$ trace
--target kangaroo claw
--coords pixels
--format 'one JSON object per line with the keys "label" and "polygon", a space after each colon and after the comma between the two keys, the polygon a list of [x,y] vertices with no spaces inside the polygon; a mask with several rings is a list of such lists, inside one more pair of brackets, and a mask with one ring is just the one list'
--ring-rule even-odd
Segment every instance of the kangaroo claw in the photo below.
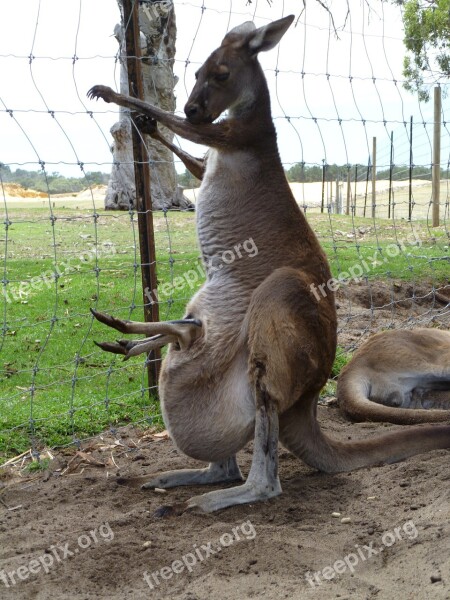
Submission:
{"label": "kangaroo claw", "polygon": [[95,344],[103,350],[106,351],[117,354],[127,355],[129,350],[128,346],[129,342],[126,340],[119,340],[115,343],[105,342],[98,342],[94,341]]}
{"label": "kangaroo claw", "polygon": [[112,101],[114,95],[114,91],[110,87],[102,85],[95,85],[88,91],[87,96],[90,100],[97,100],[100,98],[104,100],[104,101],[108,103]]}
{"label": "kangaroo claw", "polygon": [[96,319],[100,322],[104,324],[117,330],[122,333],[128,333],[127,329],[127,325],[129,321],[118,319],[110,315],[95,310],[91,308],[91,312]]}

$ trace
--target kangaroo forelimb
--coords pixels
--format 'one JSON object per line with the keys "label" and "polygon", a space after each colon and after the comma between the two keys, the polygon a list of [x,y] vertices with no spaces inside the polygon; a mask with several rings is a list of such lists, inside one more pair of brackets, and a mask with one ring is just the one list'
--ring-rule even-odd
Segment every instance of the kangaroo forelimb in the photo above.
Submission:
{"label": "kangaroo forelimb", "polygon": [[123,95],[116,92],[107,86],[101,85],[95,85],[89,91],[87,96],[91,99],[102,99],[108,103],[113,102],[122,107],[137,111],[158,121],[170,129],[176,134],[181,136],[195,143],[204,144],[210,146],[217,146],[226,147],[227,143],[235,145],[240,141],[227,136],[228,126],[223,123],[209,123],[194,125],[188,121],[141,100]]}
{"label": "kangaroo forelimb", "polygon": [[202,180],[205,167],[205,159],[194,157],[169,141],[158,129],[157,121],[154,119],[144,115],[139,115],[133,119],[136,125],[142,133],[149,135],[155,140],[159,142],[175,154],[181,160],[188,171],[198,179]]}

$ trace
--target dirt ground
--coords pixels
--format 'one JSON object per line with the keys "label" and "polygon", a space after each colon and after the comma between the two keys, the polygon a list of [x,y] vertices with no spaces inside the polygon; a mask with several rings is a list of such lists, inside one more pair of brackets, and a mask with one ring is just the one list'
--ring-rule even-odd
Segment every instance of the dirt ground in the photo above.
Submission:
{"label": "dirt ground", "polygon": [[[84,444],[81,453],[72,448],[59,451],[47,471],[19,477],[16,471],[6,471],[0,482],[0,598],[9,599],[162,599],[179,600],[294,599],[347,600],[435,599],[450,600],[450,451],[437,451],[400,462],[337,475],[318,474],[280,447],[280,476],[284,494],[270,501],[234,507],[212,514],[190,512],[163,518],[154,515],[159,506],[179,503],[205,490],[199,486],[161,491],[143,491],[138,487],[118,485],[117,476],[149,476],[164,470],[200,466],[177,451],[170,439],[129,427],[114,436],[108,434]],[[334,403],[319,406],[318,417],[325,432],[342,441],[368,438],[402,427],[385,424],[351,423],[345,421]],[[342,337],[349,346],[366,333],[368,324],[367,309],[363,311],[367,293],[361,288],[348,297],[339,297],[341,317],[347,319]],[[432,326],[429,302],[398,304],[394,321],[404,326],[412,312],[423,315],[427,326]],[[392,305],[370,316],[370,327],[390,326],[393,319]],[[252,446],[248,446],[237,456],[244,476],[249,472]],[[379,287],[371,291],[378,307],[393,295]],[[433,323],[448,327],[448,315],[443,311],[443,320]]]}
{"label": "dirt ground", "polygon": [[[216,514],[187,513],[165,519],[153,516],[160,505],[180,502],[202,491],[201,487],[173,489],[164,494],[116,484],[117,468],[88,466],[70,475],[51,474],[52,469],[64,466],[68,457],[61,456],[48,473],[20,483],[4,481],[0,526],[0,598],[10,599],[142,599],[147,598],[187,600],[277,598],[364,599],[450,599],[450,468],[448,451],[438,451],[401,462],[333,476],[316,473],[280,448],[280,475],[284,494],[264,503],[233,507]],[[114,456],[121,475],[141,475],[198,464],[182,456],[168,439],[152,439],[132,448],[140,433],[129,429],[121,438],[130,449],[121,446]],[[324,430],[341,440],[367,438],[396,427],[379,424],[350,424],[344,421],[335,407],[319,407],[319,418]],[[252,447],[247,447],[238,456],[244,474],[248,472]],[[214,554],[201,547],[210,543]],[[144,579],[146,571],[152,588]],[[92,455],[104,458],[99,450]]]}

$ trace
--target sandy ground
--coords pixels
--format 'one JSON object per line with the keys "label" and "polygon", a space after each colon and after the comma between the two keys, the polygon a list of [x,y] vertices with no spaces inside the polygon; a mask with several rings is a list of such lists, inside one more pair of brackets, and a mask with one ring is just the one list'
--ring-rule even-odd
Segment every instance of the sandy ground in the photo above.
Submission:
{"label": "sandy ground", "polygon": [[1,196],[8,208],[21,208],[48,207],[50,203],[53,208],[60,208],[69,207],[73,209],[90,208],[95,204],[98,209],[104,207],[104,200],[107,187],[103,185],[93,186],[89,189],[77,193],[69,194],[58,194],[50,196],[31,190],[24,190],[22,187],[15,184],[4,184],[0,191]]}
{"label": "sandy ground", "polygon": [[[122,444],[115,453],[117,468],[87,466],[70,475],[59,475],[55,468],[64,468],[69,457],[60,456],[47,473],[19,483],[5,481],[1,505],[0,598],[10,599],[137,599],[150,598],[179,600],[308,598],[329,599],[450,599],[450,555],[449,452],[439,451],[397,463],[334,476],[315,473],[286,451],[280,448],[280,474],[284,494],[267,502],[230,508],[216,514],[185,513],[171,518],[156,518],[153,513],[161,505],[182,501],[202,491],[201,487],[173,489],[164,494],[117,485],[116,475],[143,475],[167,469],[199,465],[176,452],[170,440],[150,439],[139,444],[140,432],[130,429],[122,435]],[[340,440],[368,438],[396,427],[371,424],[347,424],[335,407],[320,407],[319,416],[323,429]],[[248,446],[238,456],[243,473],[248,473],[252,451]],[[102,462],[111,451],[96,450],[91,454]]]}
{"label": "sandy ground", "polygon": [[[337,475],[318,474],[280,446],[280,476],[284,494],[269,501],[230,508],[214,514],[193,512],[162,518],[154,514],[161,505],[176,504],[202,492],[202,487],[180,488],[165,491],[143,491],[137,486],[119,485],[117,476],[148,476],[165,470],[200,466],[177,451],[170,439],[129,427],[114,435],[108,434],[83,444],[83,454],[76,454],[73,447],[58,452],[47,471],[29,475],[7,470],[0,481],[0,598],[29,600],[158,599],[183,600],[289,599],[352,600],[431,599],[450,600],[450,451],[437,451],[400,462]],[[319,406],[318,418],[325,433],[343,441],[369,438],[402,427],[384,424],[353,424],[345,421],[334,403]],[[360,335],[368,321],[362,290],[354,290],[354,319],[345,327],[347,344]],[[252,453],[251,445],[242,450],[237,458],[244,475],[248,474]],[[392,320],[391,310],[379,310],[374,317],[377,327],[388,326]],[[407,302],[396,311],[399,326],[412,309]],[[387,291],[380,285],[373,296],[382,304]],[[415,306],[414,312],[427,314],[428,306]],[[343,298],[339,300],[345,315],[349,314]],[[448,318],[445,314],[439,325],[448,327]]]}

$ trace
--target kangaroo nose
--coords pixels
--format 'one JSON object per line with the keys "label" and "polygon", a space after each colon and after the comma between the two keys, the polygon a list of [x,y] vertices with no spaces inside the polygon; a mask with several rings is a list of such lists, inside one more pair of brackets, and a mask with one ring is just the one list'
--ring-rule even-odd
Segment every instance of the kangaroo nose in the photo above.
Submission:
{"label": "kangaroo nose", "polygon": [[184,110],[187,118],[190,119],[194,118],[198,115],[199,111],[199,108],[197,104],[187,104]]}

